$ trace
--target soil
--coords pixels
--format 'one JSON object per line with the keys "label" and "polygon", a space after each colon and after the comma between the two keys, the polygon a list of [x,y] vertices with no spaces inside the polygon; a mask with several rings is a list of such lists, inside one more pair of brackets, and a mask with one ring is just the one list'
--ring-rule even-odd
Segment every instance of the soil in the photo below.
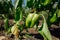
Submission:
{"label": "soil", "polygon": [[[4,21],[2,20],[0,20],[0,40],[19,40],[15,38],[14,35],[11,34],[7,35],[4,29]],[[51,31],[52,39],[55,40],[60,40],[60,22],[59,25],[53,24],[52,24],[50,28],[49,26],[50,33]],[[28,31],[28,33],[32,35],[32,37],[28,37],[22,36],[25,37],[21,39],[24,40],[43,40],[43,37],[33,28],[29,28]],[[9,23],[11,27],[13,24],[14,24],[11,19],[10,21],[9,19]],[[23,36],[26,32],[25,28],[22,32],[22,34]]]}

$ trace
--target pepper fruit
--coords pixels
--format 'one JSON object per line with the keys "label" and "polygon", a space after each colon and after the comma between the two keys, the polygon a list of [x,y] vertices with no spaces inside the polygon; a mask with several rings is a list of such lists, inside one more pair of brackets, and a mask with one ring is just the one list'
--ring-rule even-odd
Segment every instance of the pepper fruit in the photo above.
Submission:
{"label": "pepper fruit", "polygon": [[33,18],[32,19],[30,27],[33,27],[34,25],[37,21],[39,17],[39,15],[38,14],[34,14]]}
{"label": "pepper fruit", "polygon": [[35,11],[32,15],[31,13],[27,16],[26,21],[26,26],[29,27],[33,27],[34,25],[37,21],[39,17],[38,13],[37,15]]}
{"label": "pepper fruit", "polygon": [[26,26],[29,27],[30,27],[31,22],[34,15],[33,14],[29,14],[26,19]]}
{"label": "pepper fruit", "polygon": [[54,23],[56,20],[57,18],[55,13],[52,18],[50,20],[51,23]]}
{"label": "pepper fruit", "polygon": [[58,9],[57,9],[50,20],[51,23],[54,23],[57,19],[57,15]]}

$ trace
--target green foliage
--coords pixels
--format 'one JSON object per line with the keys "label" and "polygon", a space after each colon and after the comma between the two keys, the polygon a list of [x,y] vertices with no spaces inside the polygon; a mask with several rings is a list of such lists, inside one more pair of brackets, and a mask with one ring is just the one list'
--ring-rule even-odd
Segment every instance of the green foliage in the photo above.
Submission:
{"label": "green foliage", "polygon": [[53,23],[57,20],[57,17],[55,12],[53,16],[50,20],[50,22]]}
{"label": "green foliage", "polygon": [[15,17],[15,21],[18,21],[20,18],[20,8],[17,8],[16,10]]}
{"label": "green foliage", "polygon": [[[37,23],[40,20],[39,17],[41,17],[40,14],[44,15],[42,17],[43,17],[43,22],[41,28],[40,27],[38,31],[44,37],[44,40],[52,40],[51,35],[48,28],[49,24],[46,23],[51,23],[51,24],[53,23],[56,22],[59,17],[60,17],[60,9],[58,9],[60,7],[60,4],[59,3],[60,3],[60,1],[59,2],[57,0],[26,0],[27,1],[27,3],[25,8],[22,7],[23,4],[22,4],[24,0],[15,0],[14,5],[13,6],[11,0],[4,0],[4,1],[0,0],[0,14],[3,14],[5,16],[6,16],[4,20],[4,27],[5,27],[5,30],[8,30],[7,33],[11,32],[11,28],[9,27],[9,18],[8,18],[9,16],[8,15],[9,15],[9,13],[14,16],[14,20],[16,25],[15,25],[12,30],[14,29],[15,30],[15,32],[12,33],[15,34],[15,32],[17,33],[19,33],[18,30],[20,30],[20,34],[24,28],[25,29],[26,26],[26,29],[34,26],[34,25],[37,25],[38,26]],[[24,24],[22,25],[20,24],[20,21],[24,21]],[[18,28],[17,29],[15,28],[15,26],[18,26]],[[36,9],[36,10],[31,10],[31,9]],[[48,21],[45,20],[50,19]],[[26,9],[29,9],[29,10],[26,10]],[[29,12],[32,11],[32,13]],[[26,13],[26,11],[28,12]],[[34,11],[36,11],[35,13]],[[49,10],[47,11],[47,10]],[[26,16],[28,16],[26,17]],[[25,22],[27,22],[25,23]],[[58,7],[59,6],[59,7]],[[15,28],[15,29],[14,29]],[[16,29],[16,30],[15,29]],[[17,31],[16,31],[17,30]]]}
{"label": "green foliage", "polygon": [[51,19],[50,20],[51,23],[54,23],[57,19],[58,8],[54,13]]}
{"label": "green foliage", "polygon": [[44,6],[45,6],[51,3],[52,0],[40,0],[40,3]]}
{"label": "green foliage", "polygon": [[8,14],[10,11],[10,9],[13,10],[13,6],[11,0],[10,1],[2,0],[4,1],[1,0],[0,3],[0,14]]}
{"label": "green foliage", "polygon": [[41,27],[38,32],[44,37],[44,40],[52,40],[52,38],[50,32],[49,32],[47,23],[45,17],[43,15],[43,20],[44,18],[43,23]]}
{"label": "green foliage", "polygon": [[34,5],[34,0],[27,0],[27,7],[32,8]]}
{"label": "green foliage", "polygon": [[58,11],[58,17],[60,17],[60,8]]}
{"label": "green foliage", "polygon": [[8,30],[9,26],[9,22],[7,17],[4,21],[4,26],[5,30]]}

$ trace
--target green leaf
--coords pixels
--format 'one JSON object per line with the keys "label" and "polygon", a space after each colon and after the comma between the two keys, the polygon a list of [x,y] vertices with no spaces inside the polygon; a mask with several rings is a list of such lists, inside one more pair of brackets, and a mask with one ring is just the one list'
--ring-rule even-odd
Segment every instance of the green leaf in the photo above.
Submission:
{"label": "green leaf", "polygon": [[32,19],[34,15],[35,14],[29,14],[26,19],[26,26],[29,27],[30,27]]}
{"label": "green leaf", "polygon": [[50,32],[48,28],[48,25],[47,25],[45,17],[43,15],[44,20],[42,25],[38,32],[44,37],[44,40],[52,40],[52,38]]}
{"label": "green leaf", "polygon": [[24,26],[22,25],[18,25],[18,27],[20,31],[21,33],[24,28]]}
{"label": "green leaf", "polygon": [[32,8],[34,4],[34,1],[36,0],[27,0],[27,7]]}
{"label": "green leaf", "polygon": [[40,0],[40,3],[45,6],[51,3],[51,0]]}
{"label": "green leaf", "polygon": [[58,17],[60,17],[60,8],[58,11]]}
{"label": "green leaf", "polygon": [[52,7],[54,9],[56,9],[58,6],[58,4],[59,3],[55,2]]}
{"label": "green leaf", "polygon": [[51,23],[53,23],[57,20],[57,16],[58,10],[57,8],[50,20]]}
{"label": "green leaf", "polygon": [[7,17],[4,21],[4,26],[5,30],[8,30],[9,26],[9,22]]}
{"label": "green leaf", "polygon": [[43,14],[46,19],[48,18],[48,13],[46,11],[42,11],[38,13]]}
{"label": "green leaf", "polygon": [[50,22],[53,23],[56,21],[57,17],[56,18],[56,14],[55,12],[53,16],[50,20]]}
{"label": "green leaf", "polygon": [[22,8],[22,6],[23,0],[19,0],[19,2],[18,7]]}
{"label": "green leaf", "polygon": [[20,18],[20,8],[17,8],[16,10],[15,17],[15,21],[18,21]]}
{"label": "green leaf", "polygon": [[7,33],[8,35],[11,31],[11,26],[9,29],[8,27]]}
{"label": "green leaf", "polygon": [[21,9],[20,11],[20,20],[24,19],[23,18],[23,14]]}
{"label": "green leaf", "polygon": [[19,1],[20,0],[15,0],[15,6],[14,4],[15,10],[17,8]]}

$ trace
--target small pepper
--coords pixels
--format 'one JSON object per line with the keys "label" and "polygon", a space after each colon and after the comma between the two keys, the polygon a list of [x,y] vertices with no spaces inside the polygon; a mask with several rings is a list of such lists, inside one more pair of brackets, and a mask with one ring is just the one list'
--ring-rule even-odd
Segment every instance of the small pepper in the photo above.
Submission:
{"label": "small pepper", "polygon": [[34,14],[33,18],[32,19],[30,27],[33,27],[36,22],[38,21],[39,15],[38,14]]}
{"label": "small pepper", "polygon": [[34,15],[33,14],[29,14],[26,19],[26,26],[29,27],[30,27],[31,22]]}
{"label": "small pepper", "polygon": [[36,12],[32,13],[31,15],[31,13],[27,16],[26,21],[26,26],[29,27],[33,27],[37,21],[39,17],[38,13],[37,15]]}

